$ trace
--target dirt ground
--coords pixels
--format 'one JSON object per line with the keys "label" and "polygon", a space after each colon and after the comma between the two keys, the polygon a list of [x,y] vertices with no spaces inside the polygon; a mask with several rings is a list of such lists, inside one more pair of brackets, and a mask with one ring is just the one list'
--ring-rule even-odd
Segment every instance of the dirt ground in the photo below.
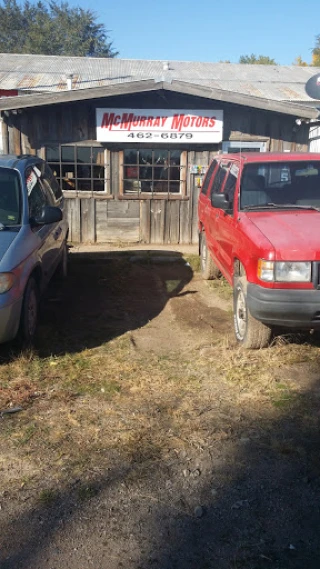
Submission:
{"label": "dirt ground", "polygon": [[279,336],[268,350],[244,352],[234,342],[232,327],[232,299],[225,282],[202,282],[194,249],[183,251],[149,249],[93,250],[84,248],[70,253],[70,275],[65,283],[53,282],[43,302],[38,336],[34,350],[21,355],[13,345],[0,348],[0,569],[320,569],[320,458],[319,449],[320,357],[316,336]]}

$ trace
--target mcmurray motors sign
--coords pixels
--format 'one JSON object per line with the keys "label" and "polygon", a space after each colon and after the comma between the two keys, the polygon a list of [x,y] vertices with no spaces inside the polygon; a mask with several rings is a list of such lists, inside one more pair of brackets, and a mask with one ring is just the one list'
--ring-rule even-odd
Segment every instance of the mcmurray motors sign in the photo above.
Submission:
{"label": "mcmurray motors sign", "polygon": [[175,110],[153,109],[107,109],[97,108],[96,112],[97,128],[97,140],[105,142],[127,142],[181,143],[218,143],[222,141],[223,121],[223,110]]}

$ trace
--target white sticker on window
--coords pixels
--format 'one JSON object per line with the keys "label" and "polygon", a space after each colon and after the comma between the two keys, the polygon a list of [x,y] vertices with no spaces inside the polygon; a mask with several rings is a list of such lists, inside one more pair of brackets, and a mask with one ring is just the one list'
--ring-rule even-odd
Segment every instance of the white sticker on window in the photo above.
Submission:
{"label": "white sticker on window", "polygon": [[26,183],[28,192],[28,196],[30,195],[33,189],[37,183],[38,179],[34,171],[32,169],[26,180]]}
{"label": "white sticker on window", "polygon": [[236,177],[238,177],[239,172],[239,168],[236,164],[232,164],[231,168],[230,169],[230,173]]}

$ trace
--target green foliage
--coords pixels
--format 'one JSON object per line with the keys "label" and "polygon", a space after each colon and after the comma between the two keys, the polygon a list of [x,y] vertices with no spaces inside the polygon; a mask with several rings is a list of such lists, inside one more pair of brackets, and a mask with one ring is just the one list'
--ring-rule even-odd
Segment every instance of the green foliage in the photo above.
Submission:
{"label": "green foliage", "polygon": [[319,35],[317,36],[316,37],[316,43],[314,48],[312,51],[312,65],[315,66],[320,67],[320,35]]}
{"label": "green foliage", "polygon": [[15,0],[0,0],[0,53],[24,53],[50,55],[110,57],[114,57],[118,54],[113,48],[104,25],[96,22],[95,12],[78,7],[72,7],[66,2],[59,3],[55,0],[45,4],[40,0],[34,4],[26,0],[21,5]]}
{"label": "green foliage", "polygon": [[244,64],[253,64],[272,65],[277,65],[276,61],[270,57],[261,55],[257,56],[253,54],[249,55],[245,55],[239,57],[239,63]]}
{"label": "green foliage", "polygon": [[303,60],[302,60],[301,56],[297,56],[294,61],[293,64],[293,65],[298,66],[302,66],[304,67],[309,65],[308,63]]}

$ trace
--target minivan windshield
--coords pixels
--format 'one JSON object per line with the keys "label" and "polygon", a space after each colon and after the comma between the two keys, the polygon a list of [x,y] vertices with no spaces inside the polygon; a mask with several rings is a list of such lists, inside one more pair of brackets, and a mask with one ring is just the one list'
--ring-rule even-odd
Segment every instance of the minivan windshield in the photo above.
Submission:
{"label": "minivan windshield", "polygon": [[267,209],[268,204],[273,209],[282,207],[288,209],[289,205],[294,209],[298,209],[298,206],[314,206],[314,208],[320,208],[320,161],[312,160],[295,161],[265,162],[248,164],[244,167],[241,179],[240,190],[240,199],[239,210],[252,210],[262,208]]}
{"label": "minivan windshield", "polygon": [[21,191],[19,174],[14,170],[4,168],[0,168],[0,228],[15,226],[21,224]]}

